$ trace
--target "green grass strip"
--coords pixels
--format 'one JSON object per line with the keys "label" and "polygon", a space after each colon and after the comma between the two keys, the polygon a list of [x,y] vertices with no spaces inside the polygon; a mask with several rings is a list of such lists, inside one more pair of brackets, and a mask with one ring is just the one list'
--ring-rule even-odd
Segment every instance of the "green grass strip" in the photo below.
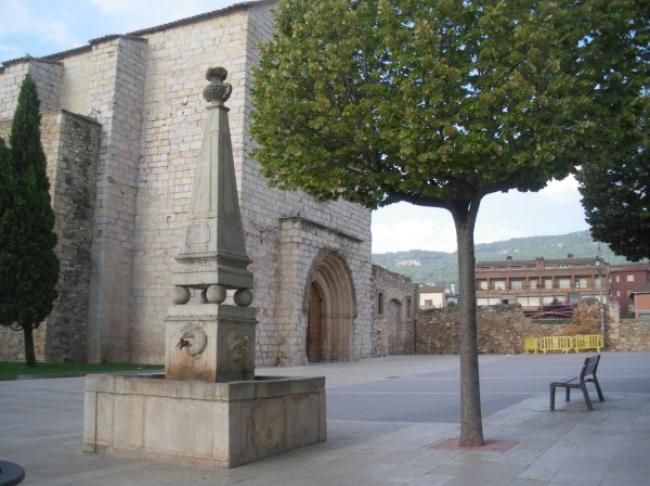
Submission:
{"label": "green grass strip", "polygon": [[148,365],[128,363],[100,363],[96,364],[80,363],[53,363],[39,362],[36,367],[31,368],[20,362],[0,362],[0,377],[7,377],[25,375],[43,375],[54,374],[58,375],[73,374],[86,374],[125,371],[135,371],[158,370],[162,368],[162,365]]}

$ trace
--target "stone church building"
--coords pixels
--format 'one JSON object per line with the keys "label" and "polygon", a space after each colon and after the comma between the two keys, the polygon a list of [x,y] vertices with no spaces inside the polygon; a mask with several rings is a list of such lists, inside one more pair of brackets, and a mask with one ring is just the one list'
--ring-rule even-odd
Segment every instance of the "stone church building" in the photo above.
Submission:
{"label": "stone church building", "polygon": [[[321,204],[302,193],[278,191],[267,186],[250,154],[253,144],[247,132],[251,107],[252,68],[258,60],[258,45],[272,34],[271,0],[246,3],[123,35],[113,35],[91,40],[88,45],[40,58],[26,57],[5,62],[0,69],[0,136],[7,141],[20,84],[28,72],[36,82],[41,100],[43,145],[47,156],[61,267],[59,297],[53,312],[37,333],[39,359],[161,363],[163,358],[164,318],[173,296],[169,270],[182,245],[206,110],[201,93],[207,84],[205,72],[211,66],[225,66],[234,91],[228,103],[238,191],[251,270],[254,274],[254,303],[257,310],[257,365],[295,364],[324,360],[350,360],[383,353],[373,341],[374,291],[372,281],[370,211],[345,201]],[[20,334],[0,328],[0,359],[17,358],[10,353],[20,352]]]}

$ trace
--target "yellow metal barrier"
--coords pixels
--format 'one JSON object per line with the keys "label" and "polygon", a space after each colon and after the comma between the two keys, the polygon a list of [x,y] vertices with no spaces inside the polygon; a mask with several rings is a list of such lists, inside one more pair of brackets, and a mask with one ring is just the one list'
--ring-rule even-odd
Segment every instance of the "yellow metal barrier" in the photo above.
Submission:
{"label": "yellow metal barrier", "polygon": [[603,342],[602,335],[598,334],[599,335],[578,335],[574,336],[574,347],[576,352],[586,350],[594,349],[598,352],[600,352],[603,346]]}
{"label": "yellow metal barrier", "polygon": [[524,352],[527,353],[534,353],[536,354],[538,350],[538,339],[534,337],[528,337],[524,339]]}
{"label": "yellow metal barrier", "polygon": [[538,338],[528,337],[524,339],[524,353],[536,353],[540,351],[544,354],[550,351],[561,351],[567,353],[573,350],[577,353],[580,351],[594,349],[600,352],[603,346],[603,340],[601,335],[578,335],[574,336],[547,336]]}

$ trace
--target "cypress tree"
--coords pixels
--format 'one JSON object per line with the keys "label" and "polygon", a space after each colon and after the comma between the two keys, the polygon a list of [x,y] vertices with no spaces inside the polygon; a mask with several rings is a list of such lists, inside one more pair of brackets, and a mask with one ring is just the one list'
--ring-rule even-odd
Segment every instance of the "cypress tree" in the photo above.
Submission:
{"label": "cypress tree", "polygon": [[56,290],[59,268],[58,260],[54,252],[57,238],[53,231],[55,219],[51,204],[46,168],[46,161],[40,138],[40,126],[39,101],[35,84],[28,74],[22,84],[12,126],[9,152],[2,143],[0,150],[0,243],[0,323],[24,332],[25,358],[27,366],[35,366],[33,332],[51,311],[57,294]]}

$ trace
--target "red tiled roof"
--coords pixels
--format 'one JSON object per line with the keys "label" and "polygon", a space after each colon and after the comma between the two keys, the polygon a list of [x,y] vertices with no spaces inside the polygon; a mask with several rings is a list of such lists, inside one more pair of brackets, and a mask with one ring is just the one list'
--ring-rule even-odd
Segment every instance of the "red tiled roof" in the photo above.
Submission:
{"label": "red tiled roof", "polygon": [[444,293],[445,289],[443,286],[431,286],[423,285],[419,287],[419,292],[422,293]]}

